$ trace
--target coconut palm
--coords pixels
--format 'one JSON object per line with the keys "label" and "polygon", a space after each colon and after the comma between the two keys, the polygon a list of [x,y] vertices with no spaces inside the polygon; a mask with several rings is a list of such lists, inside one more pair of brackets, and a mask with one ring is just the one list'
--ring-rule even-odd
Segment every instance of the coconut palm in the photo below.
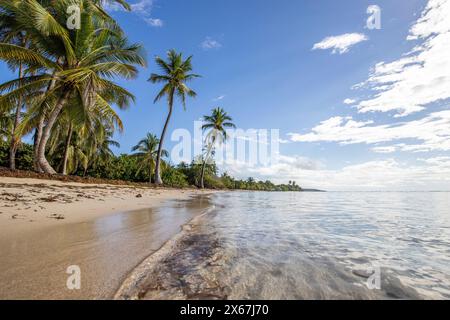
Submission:
{"label": "coconut palm", "polygon": [[[136,173],[137,176],[144,168],[148,168],[149,172],[149,182],[152,183],[152,177],[155,166],[158,153],[159,140],[155,134],[148,133],[146,137],[140,141],[137,145],[132,148],[133,152],[139,151],[133,155],[138,157],[140,162],[138,171]],[[164,158],[169,156],[168,150],[162,150],[161,154]]]}
{"label": "coconut palm", "polygon": [[[31,39],[26,30],[26,26],[22,25],[18,19],[16,19],[16,14],[25,6],[18,7],[24,1],[18,0],[2,0],[0,3],[0,42],[14,44],[24,47],[30,47],[31,44],[37,42]],[[78,2],[80,6],[88,7],[92,14],[96,14],[105,19],[108,19],[112,24],[118,28],[115,22],[104,10],[102,5],[109,4],[121,5],[126,10],[131,10],[130,6],[126,1],[120,0],[86,0],[85,2],[81,1]],[[15,116],[13,126],[11,131],[10,146],[10,168],[15,170],[15,156],[21,137],[15,134],[20,122],[20,117],[21,111],[24,106],[24,98],[19,98],[15,105],[11,105],[15,110]],[[29,3],[36,2],[45,8],[49,8],[54,13],[61,12],[61,8],[65,10],[69,5],[78,4],[77,1],[70,0],[61,0],[57,2],[50,0],[42,0],[36,1],[28,0]],[[20,62],[10,62],[9,67],[13,70],[18,71],[19,79],[24,76],[24,64]],[[37,126],[36,135],[36,150],[42,133],[43,124],[45,116],[41,114],[41,120]],[[62,18],[66,17],[63,13]],[[38,167],[37,163],[35,166]]]}
{"label": "coconut palm", "polygon": [[[59,117],[49,140],[48,155],[53,160],[62,154],[63,156],[58,167],[60,168],[60,172],[65,175],[77,169],[78,164],[82,164],[84,170],[86,171],[89,164],[94,163],[97,157],[103,157],[105,160],[110,150],[102,149],[115,143],[110,139],[116,129],[123,130],[123,125],[118,115],[108,106],[105,107],[97,104],[92,105],[87,108],[80,108],[81,101],[72,100],[64,109]],[[106,140],[111,140],[110,142],[106,142]]]}
{"label": "coconut palm", "polygon": [[196,93],[185,84],[195,78],[200,77],[198,75],[190,73],[192,70],[191,56],[184,60],[182,54],[178,53],[174,50],[170,50],[167,54],[167,61],[159,57],[155,59],[157,65],[161,68],[162,74],[151,74],[149,81],[153,83],[160,83],[164,85],[154,100],[155,103],[166,96],[169,110],[164,126],[159,143],[156,161],[155,176],[155,184],[162,184],[163,182],[161,178],[161,160],[165,135],[172,115],[174,102],[175,98],[178,97],[185,110],[186,102],[186,96],[195,97]]}
{"label": "coconut palm", "polygon": [[94,167],[101,163],[107,163],[114,157],[114,153],[111,149],[111,147],[120,148],[120,143],[114,140],[113,139],[113,135],[114,131],[110,128],[106,128],[104,131],[104,135],[101,140],[98,140],[95,148],[90,156],[90,162]]}
{"label": "coconut palm", "polygon": [[122,6],[125,10],[129,11],[131,10],[131,6],[126,2],[128,1],[120,0],[93,0],[92,2],[94,3],[99,10],[104,11],[103,8],[104,4],[106,3],[110,5],[118,5]]}
{"label": "coconut palm", "polygon": [[204,116],[202,130],[209,131],[205,139],[205,155],[203,158],[202,168],[201,171],[200,186],[203,190],[204,186],[204,181],[205,171],[206,165],[214,151],[216,144],[221,144],[226,141],[227,137],[226,128],[234,128],[236,127],[232,119],[223,109],[218,107],[212,110],[212,114],[209,116]]}
{"label": "coconut palm", "polygon": [[5,112],[0,112],[0,143],[3,141],[10,139],[11,129],[13,125],[13,118],[12,114]]}
{"label": "coconut palm", "polygon": [[[6,10],[0,10],[0,42],[14,44],[21,46],[27,46],[28,40],[25,32],[23,32],[21,27],[16,20],[11,18],[7,12],[7,7]],[[11,109],[14,110],[14,120],[11,127],[9,141],[10,139],[9,164],[10,170],[14,170],[16,166],[16,161],[15,156],[21,139],[14,134],[20,122],[20,117],[23,106],[23,99],[18,99],[16,105],[11,105]],[[18,77],[22,78],[24,74],[24,65],[20,62],[8,63],[9,68],[15,72],[18,72]],[[18,1],[12,1],[7,4],[13,8],[18,5]]]}
{"label": "coconut palm", "polygon": [[49,10],[36,1],[22,1],[15,12],[12,8],[13,15],[22,25],[27,26],[26,32],[33,40],[34,45],[32,49],[4,43],[0,43],[0,58],[9,63],[21,62],[31,71],[39,71],[38,75],[31,75],[8,82],[0,86],[0,92],[8,92],[0,97],[0,108],[11,104],[24,97],[32,100],[30,104],[37,106],[46,105],[45,116],[45,125],[42,129],[37,145],[37,161],[44,172],[52,174],[56,173],[47,160],[45,153],[52,129],[61,113],[71,100],[75,99],[80,102],[79,107],[86,109],[93,104],[108,107],[111,103],[125,109],[134,98],[133,94],[109,80],[118,77],[129,79],[135,78],[137,74],[136,65],[146,65],[139,45],[128,45],[123,35],[108,29],[108,23],[100,19],[95,19],[92,14],[92,1],[82,0],[78,2],[84,9],[82,13],[83,28],[76,30],[68,30],[60,10],[64,10],[65,0],[54,2],[56,6]]}

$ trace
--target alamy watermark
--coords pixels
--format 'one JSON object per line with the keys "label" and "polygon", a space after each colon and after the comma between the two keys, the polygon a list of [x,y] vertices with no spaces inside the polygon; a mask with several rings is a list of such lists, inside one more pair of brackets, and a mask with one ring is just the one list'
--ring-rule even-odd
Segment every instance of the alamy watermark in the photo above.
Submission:
{"label": "alamy watermark", "polygon": [[[218,165],[235,162],[249,166],[267,166],[277,164],[279,159],[280,139],[280,133],[279,129],[241,129],[239,128],[226,130],[226,139],[220,139],[216,136],[223,136],[219,133],[215,136],[208,132],[204,132],[202,129],[203,122],[195,120],[193,133],[187,129],[177,129],[172,132],[171,139],[175,144],[170,153],[171,160],[175,163],[195,161],[202,161],[205,154],[212,154],[211,159]],[[215,143],[211,147],[211,139]],[[214,152],[210,152],[213,147]],[[200,159],[198,155],[203,155]]]}
{"label": "alamy watermark", "polygon": [[77,265],[71,265],[66,269],[66,273],[70,276],[67,278],[66,285],[69,290],[80,290],[81,288],[81,268]]}
{"label": "alamy watermark", "polygon": [[77,30],[81,29],[81,10],[79,6],[75,5],[72,5],[67,8],[67,14],[69,15],[66,24],[68,29],[71,30]]}
{"label": "alamy watermark", "polygon": [[380,30],[381,28],[381,8],[377,5],[370,5],[367,9],[367,14],[369,14],[369,16],[367,20],[366,25],[369,30],[375,30],[373,29]]}
{"label": "alamy watermark", "polygon": [[381,269],[379,265],[377,264],[372,264],[372,265],[368,267],[367,271],[370,276],[368,278],[366,282],[366,284],[369,290],[381,290]]}

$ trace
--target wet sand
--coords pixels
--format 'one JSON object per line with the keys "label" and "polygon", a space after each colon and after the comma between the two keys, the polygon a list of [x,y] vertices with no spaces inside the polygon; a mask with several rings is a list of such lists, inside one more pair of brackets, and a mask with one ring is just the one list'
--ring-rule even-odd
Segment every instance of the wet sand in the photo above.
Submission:
{"label": "wet sand", "polygon": [[[13,216],[15,210],[27,215],[27,219],[13,219],[9,217],[0,220],[0,299],[110,299],[130,272],[145,259],[156,251],[181,230],[182,226],[198,215],[202,214],[209,204],[207,196],[193,192],[182,193],[173,189],[172,200],[156,197],[157,201],[149,201],[154,190],[131,190],[124,192],[122,187],[112,190],[94,189],[82,191],[86,186],[59,186],[51,191],[39,181],[39,184],[3,186],[3,197],[15,198],[14,192],[20,191],[17,206],[10,207],[11,203],[5,200],[1,201],[3,214]],[[19,208],[35,205],[30,203],[37,198],[51,197],[50,192],[72,196],[64,188],[81,193],[85,196],[92,196],[92,192],[114,192],[109,197],[120,196],[126,199],[128,193],[128,207],[133,208],[133,202],[146,202],[151,208],[111,213],[106,200],[103,210],[92,209],[92,205],[82,200],[83,204],[65,203],[57,201],[42,204],[58,208],[65,219],[49,218],[49,213],[35,212],[29,209],[19,210]],[[69,290],[66,284],[70,274],[66,273],[67,268],[75,265],[81,269],[81,290]],[[40,192],[38,196],[33,196],[24,192],[28,187]],[[91,210],[76,212],[80,205]],[[143,197],[136,198],[136,192]],[[98,199],[86,199],[92,202]]]}
{"label": "wet sand", "polygon": [[116,293],[114,298],[118,300],[204,300],[217,299],[226,300],[231,289],[224,285],[220,278],[224,275],[228,261],[227,257],[216,235],[201,230],[204,223],[216,206],[212,205],[203,214],[199,215],[183,226],[183,230],[167,242],[156,252],[145,260],[136,268],[129,275]]}

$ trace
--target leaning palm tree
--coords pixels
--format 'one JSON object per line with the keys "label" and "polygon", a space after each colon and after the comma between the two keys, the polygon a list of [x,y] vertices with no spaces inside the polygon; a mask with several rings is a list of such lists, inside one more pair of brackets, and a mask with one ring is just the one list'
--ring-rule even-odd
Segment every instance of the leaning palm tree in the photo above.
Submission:
{"label": "leaning palm tree", "polygon": [[153,83],[162,83],[163,87],[156,97],[154,103],[166,96],[169,110],[160,139],[156,161],[155,176],[155,184],[162,184],[163,182],[161,178],[161,160],[165,135],[172,115],[175,97],[179,98],[184,108],[186,104],[186,95],[190,97],[195,97],[196,93],[186,85],[187,82],[200,76],[198,75],[190,73],[192,70],[192,55],[185,60],[184,61],[181,53],[178,53],[174,50],[170,50],[167,54],[167,61],[166,61],[159,57],[155,58],[156,63],[162,70],[163,74],[152,74],[149,81]]}
{"label": "leaning palm tree", "polygon": [[[77,0],[86,9],[82,11],[83,28],[76,30],[68,30],[63,17],[66,8],[62,5],[70,0],[61,0],[55,3],[51,10],[32,0],[20,2],[17,10],[11,9],[11,15],[21,23],[36,45],[32,49],[10,44],[0,43],[0,58],[8,63],[22,62],[30,72],[39,71],[38,76],[31,75],[8,82],[0,86],[0,92],[8,92],[0,97],[0,110],[6,106],[16,103],[21,97],[28,97],[31,110],[36,106],[45,106],[45,125],[42,129],[37,142],[37,159],[40,169],[47,173],[55,174],[56,172],[49,163],[45,155],[48,141],[54,126],[64,108],[74,99],[80,102],[79,107],[86,109],[93,105],[108,107],[113,103],[120,108],[126,108],[134,98],[132,94],[110,80],[119,77],[130,79],[135,78],[137,74],[136,65],[146,65],[139,45],[128,45],[123,35],[107,28],[111,24],[106,20],[98,19],[93,15],[92,2],[87,0]],[[23,128],[27,127],[24,123]]]}
{"label": "leaning palm tree", "polygon": [[[148,133],[146,137],[140,141],[137,145],[132,148],[133,152],[139,151],[133,155],[139,158],[139,167],[136,175],[140,173],[144,168],[148,168],[149,172],[149,182],[152,183],[152,177],[158,153],[159,140],[155,134]],[[162,150],[161,154],[164,158],[169,156],[168,150]]]}
{"label": "leaning palm tree", "polygon": [[202,130],[206,131],[209,130],[209,132],[206,136],[205,141],[205,155],[203,158],[202,168],[201,171],[200,186],[203,190],[204,186],[204,181],[205,171],[206,165],[210,157],[213,153],[216,144],[221,144],[226,141],[227,137],[226,128],[234,128],[236,127],[231,117],[221,108],[214,108],[210,116],[204,116]]}
{"label": "leaning palm tree", "polygon": [[[25,1],[19,0],[0,0],[0,42],[5,43],[14,44],[18,46],[30,48],[31,44],[39,47],[39,39],[34,38],[28,27],[28,20],[25,25],[17,17],[24,9],[28,10],[30,8],[38,10],[43,7],[54,14],[59,13],[60,22],[66,17],[65,10],[69,5],[77,4],[87,10],[93,15],[96,15],[103,19],[108,20],[111,24],[111,28],[116,32],[122,32],[117,24],[107,13],[103,7],[105,4],[116,5],[120,6],[129,11],[131,7],[125,0],[60,0],[56,2],[52,0],[29,0]],[[20,97],[11,108],[15,108],[15,116],[13,126],[11,130],[9,162],[11,169],[15,169],[15,155],[20,142],[20,136],[16,132],[20,122],[21,111],[25,104],[24,97]],[[19,79],[25,76],[25,66],[20,60],[8,62],[9,66],[12,70],[18,70]],[[37,152],[38,142],[42,134],[43,124],[46,118],[41,113],[41,120],[36,126],[36,134],[35,153],[37,158]],[[28,2],[28,4],[22,4],[22,2]],[[36,160],[35,167],[38,167]]]}
{"label": "leaning palm tree", "polygon": [[[0,42],[5,43],[14,44],[20,46],[26,46],[29,40],[26,34],[22,29],[19,23],[8,14],[8,8],[16,8],[19,3],[18,1],[10,1],[7,7],[1,7],[0,16]],[[17,101],[16,105],[11,105],[11,108],[14,109],[14,120],[10,131],[9,168],[14,171],[16,167],[16,153],[20,143],[20,138],[15,133],[16,130],[20,123],[20,118],[24,100],[22,98]],[[21,78],[24,76],[24,65],[19,60],[19,62],[8,63],[8,67],[15,72],[18,71],[18,77]]]}

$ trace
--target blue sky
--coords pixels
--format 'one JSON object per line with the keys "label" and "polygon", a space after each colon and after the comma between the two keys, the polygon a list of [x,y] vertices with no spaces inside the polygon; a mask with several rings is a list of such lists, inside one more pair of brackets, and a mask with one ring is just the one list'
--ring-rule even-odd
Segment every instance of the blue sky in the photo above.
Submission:
{"label": "blue sky", "polygon": [[[195,72],[204,76],[190,85],[199,93],[195,100],[189,100],[185,111],[178,105],[169,129],[193,128],[193,122],[216,106],[225,108],[240,128],[280,129],[283,142],[280,147],[281,162],[270,167],[228,165],[226,170],[238,177],[250,176],[282,182],[294,179],[301,185],[332,190],[391,189],[423,190],[450,189],[450,138],[449,93],[442,89],[450,84],[450,60],[443,52],[449,48],[450,25],[442,17],[450,15],[448,2],[444,0],[371,1],[359,0],[334,1],[330,0],[277,1],[245,0],[131,0],[134,10],[130,13],[110,8],[111,13],[121,24],[132,41],[143,44],[148,54],[149,66],[141,72],[137,80],[121,83],[136,95],[137,103],[128,110],[120,113],[125,125],[125,132],[117,137],[122,147],[117,152],[130,152],[131,147],[148,132],[160,133],[167,110],[164,103],[152,104],[158,87],[147,82],[150,73],[157,71],[152,59],[156,55],[164,56],[167,50],[173,48],[193,57]],[[370,30],[366,27],[367,7],[375,4],[381,8],[381,30]],[[0,81],[11,77],[2,64]],[[168,149],[175,143],[168,141]]]}

